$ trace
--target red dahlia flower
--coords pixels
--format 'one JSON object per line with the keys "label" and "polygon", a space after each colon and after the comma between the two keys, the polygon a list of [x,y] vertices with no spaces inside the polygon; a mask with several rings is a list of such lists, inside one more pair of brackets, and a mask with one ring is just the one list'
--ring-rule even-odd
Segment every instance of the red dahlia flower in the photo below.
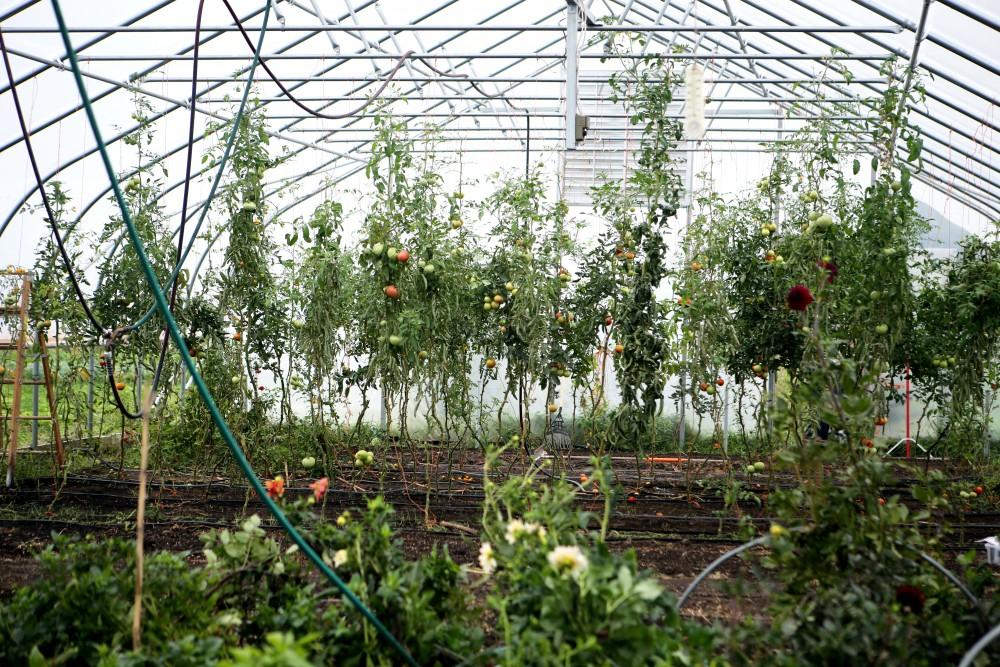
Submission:
{"label": "red dahlia flower", "polygon": [[316,501],[320,501],[325,495],[328,489],[329,482],[328,478],[324,477],[310,484],[309,487],[313,492]]}
{"label": "red dahlia flower", "polygon": [[836,264],[831,261],[820,260],[817,265],[827,273],[827,283],[833,283],[838,275],[838,268]]}
{"label": "red dahlia flower", "polygon": [[896,601],[900,604],[904,611],[908,611],[917,614],[921,613],[923,609],[926,597],[924,591],[919,587],[907,584],[902,584],[896,588]]}
{"label": "red dahlia flower", "polygon": [[786,296],[786,302],[789,309],[800,311],[804,311],[814,300],[809,288],[801,284],[797,284],[790,288]]}

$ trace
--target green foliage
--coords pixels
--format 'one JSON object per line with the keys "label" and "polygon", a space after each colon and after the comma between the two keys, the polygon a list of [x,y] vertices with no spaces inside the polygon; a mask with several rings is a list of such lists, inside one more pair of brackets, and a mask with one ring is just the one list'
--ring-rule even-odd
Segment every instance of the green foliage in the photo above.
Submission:
{"label": "green foliage", "polygon": [[[461,570],[445,550],[434,550],[417,560],[406,561],[389,523],[393,510],[381,497],[369,501],[365,512],[345,512],[332,524],[309,510],[310,505],[299,502],[288,509],[327,563],[334,567],[352,590],[407,648],[420,664],[437,665],[448,655],[467,655],[476,650],[483,640],[475,625],[476,613]],[[323,613],[326,661],[346,665],[391,665],[399,657],[378,636],[354,608],[342,602]]]}
{"label": "green foliage", "polygon": [[[53,544],[39,555],[40,573],[32,585],[19,590],[11,600],[0,607],[0,664],[27,664],[32,651],[54,659],[57,664],[97,664],[99,657],[131,645],[131,616],[134,591],[134,544],[120,540],[96,541],[90,540],[76,541],[53,534]],[[145,656],[190,655],[211,655],[212,643],[193,639],[195,633],[211,634],[214,627],[213,598],[204,579],[184,561],[185,554],[158,553],[146,558],[143,595]]]}
{"label": "green foliage", "polygon": [[[644,124],[637,160],[638,165],[626,183],[608,183],[594,190],[595,210],[611,221],[617,240],[614,260],[624,260],[627,267],[610,309],[615,325],[615,340],[624,347],[615,364],[615,373],[621,393],[621,403],[614,413],[614,429],[608,436],[611,443],[645,442],[652,430],[655,417],[661,409],[671,353],[665,307],[657,300],[656,292],[668,274],[664,233],[679,207],[682,188],[679,175],[673,166],[670,152],[681,138],[681,125],[666,112],[673,99],[672,62],[650,55],[641,59],[622,58],[621,69],[608,80],[612,91],[611,101],[624,103],[630,122]],[[617,55],[619,46],[607,36],[611,48],[610,58]],[[634,45],[630,39],[627,51]]]}
{"label": "green foliage", "polygon": [[[575,488],[562,479],[549,486],[532,475],[513,478],[499,485],[487,482],[483,520],[484,541],[479,562],[485,576],[482,585],[489,587],[488,602],[496,615],[501,645],[485,652],[492,664],[552,666],[578,662],[601,665],[709,665],[714,633],[680,618],[673,600],[651,574],[638,571],[634,553],[612,554],[604,540],[608,514],[604,516],[599,532],[587,532],[592,516],[575,508]],[[592,482],[610,494],[610,478],[604,462],[596,459]],[[496,455],[488,455],[487,472]],[[605,496],[610,508],[611,495]]]}
{"label": "green foliage", "polygon": [[260,647],[250,647],[236,648],[231,651],[231,658],[220,662],[220,667],[311,667],[315,664],[308,659],[310,646],[316,637],[307,636],[297,640],[292,634],[269,633],[265,638],[265,643]]}
{"label": "green foliage", "polygon": [[[949,581],[923,561],[920,553],[935,551],[936,537],[917,527],[930,517],[929,509],[940,505],[922,485],[915,488],[915,499],[928,505],[928,510],[912,510],[897,496],[882,491],[892,484],[890,464],[881,459],[868,436],[874,407],[867,388],[872,378],[860,374],[854,362],[839,353],[836,342],[814,334],[806,346],[811,358],[788,401],[781,400],[773,415],[777,428],[789,434],[786,446],[778,452],[778,460],[794,474],[799,486],[771,492],[769,506],[778,523],[771,529],[771,551],[759,561],[775,585],[769,590],[768,629],[748,619],[730,638],[735,663],[762,665],[823,664],[876,665],[891,659],[918,666],[956,663],[972,637],[995,622],[1000,612],[995,603],[985,601],[980,609],[970,604]],[[803,418],[812,409],[844,436],[832,438],[822,444],[801,437]],[[965,578],[983,598],[989,577],[970,569]]]}

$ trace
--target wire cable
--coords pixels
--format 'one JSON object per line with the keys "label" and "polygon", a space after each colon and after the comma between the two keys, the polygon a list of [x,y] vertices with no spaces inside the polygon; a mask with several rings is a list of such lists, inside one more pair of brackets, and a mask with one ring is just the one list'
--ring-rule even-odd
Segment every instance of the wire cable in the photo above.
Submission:
{"label": "wire cable", "polygon": [[[351,117],[362,111],[378,98],[390,83],[408,58],[415,52],[409,49],[402,54],[381,85],[370,98],[358,107],[348,112],[340,114],[326,114],[307,107],[290,92],[270,68],[264,58],[260,58],[261,65],[273,81],[291,102],[307,113],[317,118],[332,120],[338,120]],[[241,21],[228,0],[222,0],[243,37],[249,47],[253,50],[253,44]]]}
{"label": "wire cable", "polygon": [[17,117],[25,142],[30,164],[39,187],[44,209],[59,251],[68,273],[72,285],[78,299],[88,319],[99,335],[104,335],[106,331],[91,309],[84,296],[78,279],[73,268],[71,259],[66,249],[56,222],[56,218],[44,188],[35,153],[29,137],[29,133],[20,100],[14,80],[9,56],[3,36],[2,26],[0,26],[0,51],[2,55],[7,76],[12,85],[10,87]]}
{"label": "wire cable", "polygon": [[[99,338],[104,338],[110,349],[113,341],[113,335],[97,318],[84,295],[70,257],[64,243],[42,179],[20,100],[14,80],[9,56],[0,26],[0,50],[8,80],[12,83],[10,90],[29,159],[52,233],[77,299],[90,323],[94,328]],[[113,373],[113,356],[108,354],[108,379],[116,405],[120,412],[129,419],[136,419],[139,415],[128,410],[121,397]]]}
{"label": "wire cable", "polygon": [[[216,194],[232,149],[238,130],[243,118],[250,91],[254,81],[257,66],[260,61],[259,56],[267,26],[268,14],[265,12],[260,35],[255,49],[252,45],[253,58],[236,116],[232,119],[233,124],[208,195],[201,205],[200,214],[185,251],[176,264],[167,284],[173,288],[176,284],[177,278],[193,247]],[[137,330],[150,320],[156,312],[155,303],[137,322],[127,327],[127,330]],[[190,102],[192,117],[194,113],[196,88],[193,87],[192,98]],[[185,218],[182,210],[182,226]],[[196,74],[192,80],[197,81]]]}
{"label": "wire cable", "polygon": [[[183,189],[181,211],[177,239],[177,246],[174,270],[179,272],[182,262],[184,246],[184,239],[190,190],[194,144],[194,135],[199,59],[203,13],[205,0],[199,0],[196,19],[192,67],[192,80],[188,134],[188,143],[186,155],[185,178]],[[158,361],[154,371],[150,395],[155,397],[165,363],[169,344],[166,327],[164,327],[161,334],[162,339]],[[170,281],[170,298],[169,303],[171,314],[174,310],[179,283],[175,278]],[[234,130],[242,120],[238,116],[234,121]],[[195,233],[192,237],[192,244],[197,235]]]}
{"label": "wire cable", "polygon": [[[119,186],[91,104],[58,0],[50,0],[84,108],[131,241],[148,285],[153,294],[157,308],[162,316],[203,401],[222,437],[245,477],[275,519],[307,557],[317,568],[364,617],[401,657],[405,663],[414,667],[419,665],[401,643],[333,571],[295,528],[281,509],[269,495],[253,470],[220,411],[188,350],[177,323],[170,311],[167,299],[159,283]],[[265,12],[265,22],[270,12],[270,2]]]}

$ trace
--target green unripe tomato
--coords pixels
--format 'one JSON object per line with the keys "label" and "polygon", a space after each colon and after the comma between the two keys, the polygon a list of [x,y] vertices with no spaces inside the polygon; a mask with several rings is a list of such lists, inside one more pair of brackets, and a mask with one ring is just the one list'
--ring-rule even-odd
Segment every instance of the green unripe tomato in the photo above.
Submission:
{"label": "green unripe tomato", "polygon": [[819,215],[814,222],[815,228],[819,230],[823,230],[828,228],[833,225],[834,222],[832,217],[828,214],[824,213]]}

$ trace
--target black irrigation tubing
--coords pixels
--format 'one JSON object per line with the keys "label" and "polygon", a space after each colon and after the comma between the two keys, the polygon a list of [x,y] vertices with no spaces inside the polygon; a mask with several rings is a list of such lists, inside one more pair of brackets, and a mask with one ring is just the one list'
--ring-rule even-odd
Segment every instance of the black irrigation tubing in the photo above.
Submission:
{"label": "black irrigation tubing", "polygon": [[[3,36],[2,27],[0,27],[0,47],[8,80],[11,82],[10,90],[31,166],[54,238],[77,299],[98,336],[108,340],[109,350],[114,338],[93,312],[84,295],[73,266],[72,261],[65,246],[46,192],[37,161],[13,76],[9,55]],[[113,360],[108,360],[108,379],[118,408],[127,418],[134,419],[138,416],[130,412],[125,406],[118,391],[115,378],[113,376]]]}
{"label": "black irrigation tubing", "polygon": [[[182,195],[182,202],[178,232],[175,265],[179,268],[183,258],[184,240],[190,191],[194,144],[194,134],[196,115],[197,86],[203,13],[205,0],[199,0],[196,17],[195,36],[193,52],[191,98],[185,171],[185,178]],[[154,371],[150,393],[155,396],[158,388],[169,347],[168,329],[165,324],[161,333],[162,341],[158,361]],[[176,279],[171,282],[169,304],[170,313],[174,311],[179,283]],[[240,118],[234,118],[234,123],[239,122]]]}
{"label": "black irrigation tubing", "polygon": [[[426,493],[420,490],[400,491],[391,495],[377,489],[364,492],[330,489],[326,496],[337,499],[332,503],[341,506],[377,494],[389,500],[404,501],[411,497],[431,496],[435,502],[430,505],[435,510],[478,513],[481,509],[482,494],[451,494]],[[658,514],[636,511],[630,505],[618,499],[615,504],[627,510],[614,512],[616,518],[636,521],[643,520],[653,523],[674,521],[722,523],[737,523],[741,520],[762,524],[773,521],[776,517],[764,516],[719,516],[708,514]],[[55,492],[39,488],[35,490],[21,490],[14,493],[0,494],[0,499],[32,501],[67,499],[100,499],[125,503],[131,506],[134,496],[88,490],[64,489]],[[964,529],[985,530],[994,530],[1000,527],[1000,512],[969,512],[962,514],[950,513],[935,518],[958,522]],[[156,497],[157,502],[172,504],[202,503],[206,497],[194,495],[171,495],[171,487],[160,487],[168,493]],[[243,506],[247,504],[245,494],[235,495],[211,498],[213,504],[224,506]],[[295,492],[309,493],[308,487],[285,487],[290,496]],[[582,497],[582,503],[602,504],[599,498]],[[926,521],[919,524],[925,526],[939,525],[939,521]],[[661,507],[666,504],[662,501],[652,501],[653,506]]]}
{"label": "black irrigation tubing", "polygon": [[10,90],[21,131],[23,136],[31,167],[39,188],[44,208],[60,253],[76,295],[88,319],[99,335],[106,335],[106,329],[97,319],[86,300],[72,266],[72,262],[62,240],[56,221],[56,217],[51,207],[39,169],[20,101],[20,97],[15,84],[9,56],[3,35],[2,25],[0,27],[0,51],[2,55],[7,76],[11,84]]}
{"label": "black irrigation tubing", "polygon": [[[713,488],[689,489],[680,473],[676,480],[668,478],[656,477],[649,479],[640,491],[642,496],[658,499],[669,498],[666,494],[672,490],[682,493],[681,497],[692,496],[703,497],[713,492]],[[245,490],[245,486],[235,485],[228,481],[196,482],[187,482],[176,479],[169,479],[155,484],[154,488],[213,488],[234,490]],[[95,475],[74,475],[65,479],[80,482],[96,482],[110,486],[119,485],[136,485],[135,480],[121,479]],[[768,485],[760,484],[748,490],[760,493],[768,493],[797,488],[792,477],[782,476],[778,482]],[[880,487],[883,494],[904,493],[913,486],[905,481]],[[462,482],[461,476],[480,478],[484,475],[479,471],[452,470],[452,482]],[[365,489],[369,491],[386,491],[385,484],[389,482],[399,486],[401,491],[411,486],[400,479],[382,480],[382,489]],[[979,479],[974,477],[956,477],[949,480],[953,483],[971,483]],[[410,468],[405,472],[412,475],[426,472],[425,468]],[[363,484],[377,481],[369,479],[353,480],[361,488]],[[35,481],[54,481],[49,478],[39,477]],[[444,470],[435,471],[443,476],[448,475]],[[433,492],[446,495],[436,488]],[[458,495],[468,497],[467,492]],[[740,476],[740,481],[749,481]],[[313,479],[304,475],[302,479]],[[114,466],[108,466],[115,470],[119,469]],[[726,478],[718,477],[720,481]]]}
{"label": "black irrigation tubing", "polygon": [[[430,505],[436,509],[479,512],[484,495],[480,493],[461,493],[447,494],[402,488],[397,490],[369,489],[358,491],[331,489],[327,496],[337,499],[337,504],[344,505],[374,495],[380,495],[390,501],[402,502],[416,498],[426,500],[428,495],[434,500]],[[953,512],[936,515],[935,521],[925,522],[920,525],[939,525],[942,520],[974,530],[995,530],[1000,527],[1000,512]],[[131,502],[133,497],[113,493],[66,489],[56,492],[44,491],[40,490],[22,490],[13,495],[8,495],[9,499],[58,498],[100,498],[110,500]],[[616,516],[635,520],[646,519],[652,522],[665,520],[734,521],[739,517],[732,516],[657,514],[636,511],[631,504],[618,498],[615,505],[627,511],[619,511]],[[202,502],[208,497],[189,495],[171,495],[176,488],[184,491],[185,487],[160,486],[158,490],[168,495],[157,495],[159,501],[171,504],[182,504],[190,502]],[[647,499],[639,503],[657,508],[669,509],[671,505],[689,506],[688,502],[677,499]],[[246,497],[233,495],[229,497],[213,497],[212,501],[220,505],[246,505]],[[702,501],[699,506],[717,507],[721,505],[721,501]],[[287,487],[289,492],[309,493],[307,487]],[[770,517],[747,514],[747,518],[757,521],[770,520]],[[579,500],[584,503],[597,504],[600,500],[584,496]],[[192,491],[197,487],[186,487]]]}
{"label": "black irrigation tubing", "polygon": [[[352,117],[366,108],[379,97],[385,89],[392,81],[406,60],[415,52],[409,49],[401,55],[394,67],[383,81],[381,85],[370,98],[355,109],[341,114],[326,114],[308,107],[290,92],[270,68],[263,57],[259,55],[260,63],[272,80],[290,101],[307,113],[317,118],[332,120],[338,120]],[[245,28],[228,0],[222,0],[247,44],[253,51],[255,48]]]}
{"label": "black irrigation tubing", "polygon": [[132,420],[138,419],[142,416],[140,408],[134,413],[125,406],[120,394],[118,387],[118,382],[115,373],[114,341],[115,337],[113,334],[109,339],[104,357],[106,374],[116,406],[123,416]]}

